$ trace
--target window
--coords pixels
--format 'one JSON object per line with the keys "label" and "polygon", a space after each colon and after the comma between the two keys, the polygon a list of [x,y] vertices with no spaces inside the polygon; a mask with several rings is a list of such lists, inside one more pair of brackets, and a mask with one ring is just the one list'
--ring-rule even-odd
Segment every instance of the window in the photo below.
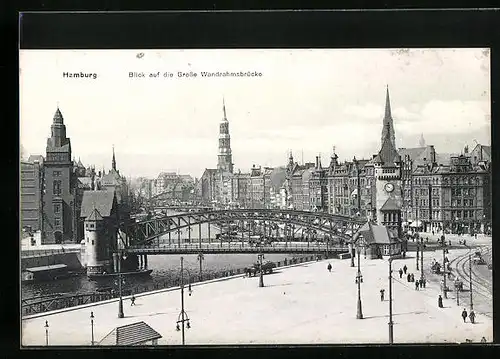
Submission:
{"label": "window", "polygon": [[61,171],[53,171],[53,176],[56,177],[60,177],[62,173]]}
{"label": "window", "polygon": [[55,214],[59,214],[60,213],[61,205],[59,204],[54,204],[54,212]]}
{"label": "window", "polygon": [[54,225],[55,227],[59,227],[60,225],[60,220],[59,218],[55,218],[54,221]]}
{"label": "window", "polygon": [[54,195],[60,195],[61,193],[61,181],[59,180],[55,180],[53,183],[53,191]]}

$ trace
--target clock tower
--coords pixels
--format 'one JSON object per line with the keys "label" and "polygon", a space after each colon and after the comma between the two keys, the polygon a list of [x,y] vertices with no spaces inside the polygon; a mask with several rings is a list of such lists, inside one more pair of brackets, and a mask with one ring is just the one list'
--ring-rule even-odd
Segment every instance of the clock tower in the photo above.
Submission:
{"label": "clock tower", "polygon": [[[394,134],[392,126],[392,118],[388,119],[384,118],[384,126],[382,143],[380,151],[373,160],[375,171],[376,193],[376,208],[377,224],[386,226],[390,230],[397,234],[399,238],[401,235],[401,221],[402,193],[401,170],[401,158],[396,149],[394,143]],[[386,117],[390,110],[386,108]],[[391,106],[387,100],[386,107]]]}

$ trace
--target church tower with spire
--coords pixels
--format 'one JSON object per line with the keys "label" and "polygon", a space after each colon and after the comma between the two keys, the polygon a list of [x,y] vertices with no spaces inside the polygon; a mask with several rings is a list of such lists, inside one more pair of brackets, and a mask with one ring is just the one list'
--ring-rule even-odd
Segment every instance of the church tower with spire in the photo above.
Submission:
{"label": "church tower with spire", "polygon": [[219,142],[218,159],[217,170],[225,172],[233,173],[232,153],[230,144],[229,123],[227,119],[226,113],[225,102],[223,98],[223,118],[220,124]]}
{"label": "church tower with spire", "polygon": [[386,108],[383,123],[383,135],[381,149],[373,160],[375,172],[376,203],[376,212],[377,224],[385,226],[397,237],[401,238],[401,225],[402,219],[401,215],[402,201],[401,161],[401,158],[397,151],[394,141],[394,130],[392,118],[390,112],[389,94],[387,89]]}
{"label": "church tower with spire", "polygon": [[78,226],[78,221],[77,204],[75,199],[76,191],[76,172],[73,171],[73,165],[70,139],[66,135],[66,128],[62,114],[58,106],[57,107],[51,127],[51,137],[47,139],[46,156],[43,169],[42,216],[42,244],[47,244],[68,242],[77,240]]}
{"label": "church tower with spire", "polygon": [[395,137],[395,133],[392,115],[391,112],[391,107],[388,86],[386,88],[386,94],[385,113],[383,121],[382,133],[381,138],[381,144],[383,144],[384,140],[386,137],[386,132],[390,133],[389,134],[390,141],[391,141],[394,148],[398,148],[396,146]]}

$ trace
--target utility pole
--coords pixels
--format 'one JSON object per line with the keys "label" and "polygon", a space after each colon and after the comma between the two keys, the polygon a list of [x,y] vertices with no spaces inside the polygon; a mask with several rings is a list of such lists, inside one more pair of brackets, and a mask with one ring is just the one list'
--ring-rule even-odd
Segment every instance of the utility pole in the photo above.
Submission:
{"label": "utility pole", "polygon": [[389,324],[388,322],[389,330],[389,343],[392,344],[393,342],[393,331],[392,310],[392,258],[389,258]]}
{"label": "utility pole", "polygon": [[472,278],[471,261],[471,254],[469,254],[469,283],[470,301],[470,311],[474,310],[473,309],[473,302],[472,285]]}
{"label": "utility pole", "polygon": [[363,319],[362,309],[361,296],[361,289],[360,285],[362,281],[362,277],[360,269],[360,254],[359,245],[358,248],[357,254],[358,266],[358,272],[356,277],[356,281],[358,290],[357,312],[357,314],[356,318],[359,319]]}
{"label": "utility pole", "polygon": [[447,298],[446,275],[446,265],[445,261],[446,257],[445,254],[446,248],[446,244],[444,240],[443,240],[442,244],[443,248],[443,297],[446,298]]}
{"label": "utility pole", "polygon": [[421,255],[421,261],[420,265],[421,275],[421,279],[423,280],[425,276],[424,275],[423,257],[423,252],[424,254],[423,248],[424,250],[424,245],[423,238],[421,238],[421,249],[420,247]]}

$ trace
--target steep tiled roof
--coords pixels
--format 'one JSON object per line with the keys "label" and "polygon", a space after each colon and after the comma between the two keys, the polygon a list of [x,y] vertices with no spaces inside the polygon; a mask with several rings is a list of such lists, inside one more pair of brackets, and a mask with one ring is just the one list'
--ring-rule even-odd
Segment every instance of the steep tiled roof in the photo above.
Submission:
{"label": "steep tiled roof", "polygon": [[381,211],[385,211],[400,210],[401,208],[401,204],[397,202],[394,198],[390,197],[389,197],[382,207],[380,209]]}
{"label": "steep tiled roof", "polygon": [[86,218],[87,220],[98,221],[103,220],[103,217],[102,217],[97,209],[93,209],[89,216]]}
{"label": "steep tiled roof", "polygon": [[115,328],[99,342],[99,345],[107,345],[130,346],[136,345],[162,338],[160,334],[143,321],[134,323]]}
{"label": "steep tiled roof", "polygon": [[44,157],[41,155],[30,155],[28,159],[28,162],[33,163],[36,161],[40,162],[41,164],[44,160]]}
{"label": "steep tiled roof", "polygon": [[407,155],[410,157],[410,160],[415,161],[421,154],[421,153],[425,151],[426,147],[418,147],[416,148],[400,148],[398,152],[402,159],[404,160]]}
{"label": "steep tiled roof", "polygon": [[[388,244],[400,242],[398,238],[384,226],[369,224],[365,225],[359,232],[363,237],[363,240],[368,244]],[[365,226],[370,227],[364,230],[362,229],[367,227]]]}
{"label": "steep tiled roof", "polygon": [[113,208],[115,194],[114,190],[99,190],[97,191],[85,191],[83,197],[82,201],[80,217],[85,218],[89,216],[93,212],[94,208],[97,209],[102,217],[109,217]]}
{"label": "steep tiled roof", "polygon": [[400,161],[401,157],[400,156],[394,147],[390,139],[389,135],[386,135],[386,136],[383,143],[381,148],[378,154],[374,160],[374,162],[384,164],[393,164]]}
{"label": "steep tiled roof", "polygon": [[79,180],[78,187],[82,188],[85,188],[90,189],[92,184],[92,178],[88,177],[78,177],[78,182]]}

